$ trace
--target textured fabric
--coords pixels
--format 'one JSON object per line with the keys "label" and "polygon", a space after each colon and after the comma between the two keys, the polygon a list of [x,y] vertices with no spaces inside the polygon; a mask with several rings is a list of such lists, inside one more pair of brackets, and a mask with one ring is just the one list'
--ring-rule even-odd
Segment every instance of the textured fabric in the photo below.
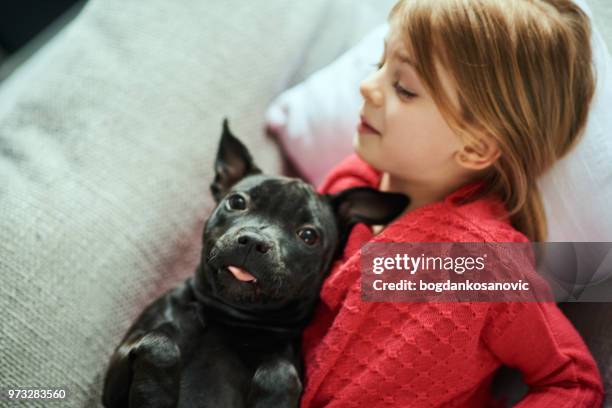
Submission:
{"label": "textured fabric", "polygon": [[[385,18],[355,11],[350,0],[266,1],[262,2],[189,0],[178,1],[154,0],[147,1],[91,0],[72,23],[3,84],[0,90],[0,305],[0,388],[21,387],[68,388],[67,401],[30,401],[21,405],[32,407],[90,407],[99,405],[102,375],[112,351],[131,322],[150,301],[192,273],[199,257],[202,225],[213,204],[208,191],[223,116],[229,116],[231,129],[247,144],[259,166],[275,174],[282,169],[278,149],[263,133],[263,109],[277,93],[337,56],[344,49]],[[365,2],[372,8],[376,1]]]}
{"label": "textured fabric", "polygon": [[[435,303],[362,302],[360,298],[359,248],[366,242],[527,242],[527,238],[509,225],[502,202],[493,197],[484,197],[467,204],[458,204],[475,190],[475,185],[468,185],[447,196],[443,201],[425,206],[404,214],[375,236],[363,223],[356,226],[350,236],[342,259],[338,261],[323,286],[315,318],[304,334],[304,357],[307,377],[301,407],[420,407],[451,406],[462,407],[495,406],[490,391],[491,379],[501,364],[519,368],[532,390],[518,407],[596,407],[601,404],[603,392],[600,377],[592,357],[578,334],[554,303]],[[330,193],[360,185],[378,187],[381,175],[354,155],[340,164],[324,182],[321,192]]]}
{"label": "textured fabric", "polygon": [[566,303],[559,306],[574,325],[579,332],[583,337],[589,349],[592,353],[598,365],[603,381],[606,394],[604,405],[607,408],[612,407],[612,303]]}

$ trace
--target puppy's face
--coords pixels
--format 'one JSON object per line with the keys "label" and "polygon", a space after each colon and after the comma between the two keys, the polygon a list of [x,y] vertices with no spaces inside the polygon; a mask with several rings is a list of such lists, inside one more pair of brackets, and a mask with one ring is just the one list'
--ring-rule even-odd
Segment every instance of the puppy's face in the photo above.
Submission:
{"label": "puppy's face", "polygon": [[339,241],[338,229],[332,207],[323,196],[318,195],[309,185],[297,179],[253,175],[238,182],[222,198],[207,222],[204,234],[204,246],[208,251],[206,259],[219,294],[228,300],[239,303],[276,303],[316,295],[319,285],[328,269]]}
{"label": "puppy's face", "polygon": [[254,164],[246,147],[232,135],[225,121],[215,167],[215,180],[210,186],[217,205],[206,223],[203,236],[202,271],[212,290],[227,302],[236,306],[257,305],[281,306],[296,300],[313,300],[318,294],[319,288],[335,257],[343,246],[351,227],[357,222],[372,224],[384,224],[396,217],[408,203],[407,197],[399,194],[384,193],[368,188],[355,188],[333,195],[318,194],[311,186],[296,178],[263,175]]}

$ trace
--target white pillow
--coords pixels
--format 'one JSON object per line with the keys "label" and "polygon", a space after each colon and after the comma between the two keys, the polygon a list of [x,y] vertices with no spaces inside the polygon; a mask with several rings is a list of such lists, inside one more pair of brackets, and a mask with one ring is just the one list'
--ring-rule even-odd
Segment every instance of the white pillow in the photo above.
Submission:
{"label": "white pillow", "polygon": [[[389,27],[385,24],[373,31],[358,44],[329,65],[314,74],[302,83],[286,91],[273,101],[266,114],[266,121],[269,131],[277,135],[290,159],[308,180],[318,185],[331,168],[352,152],[352,140],[358,121],[358,113],[362,102],[359,92],[359,83],[373,68],[383,51],[383,38]],[[612,103],[612,63],[606,46],[599,32],[594,28],[592,40],[593,54],[598,79],[596,92],[583,139],[567,157],[557,163],[540,181],[549,227],[548,241],[612,241],[612,116],[607,112]],[[591,17],[591,12],[583,0],[576,0],[577,4]]]}
{"label": "white pillow", "polygon": [[383,24],[371,32],[359,43],[328,66],[316,72],[303,82],[284,92],[273,101],[266,114],[266,126],[271,133],[278,136],[289,158],[305,178],[316,185],[320,183],[327,172],[344,157],[352,152],[352,140],[359,118],[359,110],[362,102],[359,90],[359,82],[370,73],[382,54],[384,37],[388,29],[387,24]]}

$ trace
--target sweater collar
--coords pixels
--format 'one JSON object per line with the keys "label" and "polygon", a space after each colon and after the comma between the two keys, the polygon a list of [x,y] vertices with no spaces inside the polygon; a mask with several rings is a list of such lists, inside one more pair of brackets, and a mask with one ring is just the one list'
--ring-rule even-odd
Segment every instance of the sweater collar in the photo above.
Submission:
{"label": "sweater collar", "polygon": [[[503,203],[498,197],[490,194],[484,195],[482,199],[470,201],[470,198],[477,197],[478,194],[483,192],[487,185],[484,181],[480,180],[469,183],[448,194],[446,197],[439,201],[425,205],[404,214],[399,217],[377,235],[374,235],[370,227],[358,224],[355,228],[358,239],[350,243],[358,247],[374,238],[383,241],[393,236],[395,227],[401,228],[423,212],[445,208],[449,210],[457,209],[463,206],[468,206],[479,207],[474,209],[482,216],[500,219],[507,218],[507,212]],[[378,188],[382,178],[382,172],[374,168],[364,161],[360,159],[363,166],[360,170],[360,177],[370,185],[370,187]]]}
{"label": "sweater collar", "polygon": [[[460,206],[468,202],[470,198],[476,195],[486,187],[486,182],[479,180],[465,184],[449,194],[442,200],[435,203],[432,203],[420,208],[426,208],[433,204],[444,203],[454,207]],[[380,171],[374,168],[365,161],[361,160],[364,165],[362,175],[363,179],[367,181],[370,186],[377,189],[380,185],[383,173]],[[496,200],[496,197],[488,197],[491,199]]]}

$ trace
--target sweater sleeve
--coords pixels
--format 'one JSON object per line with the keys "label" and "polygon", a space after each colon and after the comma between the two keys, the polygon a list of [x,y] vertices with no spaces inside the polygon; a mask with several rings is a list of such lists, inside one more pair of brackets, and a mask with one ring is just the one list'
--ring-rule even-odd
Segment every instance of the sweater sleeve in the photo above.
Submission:
{"label": "sweater sleeve", "polygon": [[524,381],[529,385],[529,391],[525,398],[516,406],[521,408],[536,407],[600,407],[603,399],[603,388],[597,367],[588,349],[575,329],[554,303],[530,302],[516,303],[497,303],[490,308],[489,321],[483,332],[483,340],[495,356],[505,365],[519,369],[522,373]]}
{"label": "sweater sleeve", "polygon": [[325,178],[322,183],[318,188],[318,191],[323,194],[332,194],[349,188],[361,186],[369,186],[374,188],[378,188],[378,183],[380,178],[380,174],[355,154],[352,154],[346,158],[335,167],[331,171]]}

